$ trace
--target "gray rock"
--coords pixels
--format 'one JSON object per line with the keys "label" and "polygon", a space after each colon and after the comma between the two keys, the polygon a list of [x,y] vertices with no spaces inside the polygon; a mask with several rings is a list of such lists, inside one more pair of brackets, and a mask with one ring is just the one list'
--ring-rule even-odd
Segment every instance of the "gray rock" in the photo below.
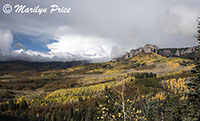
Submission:
{"label": "gray rock", "polygon": [[112,61],[118,61],[129,58],[133,57],[142,52],[147,53],[151,53],[153,52],[161,55],[167,57],[185,57],[189,54],[195,53],[193,52],[197,49],[195,48],[199,48],[199,46],[190,47],[184,48],[159,48],[158,46],[154,45],[147,44],[143,47],[137,48],[138,49],[133,49],[129,52],[126,52],[126,54],[124,56],[117,58],[112,59]]}

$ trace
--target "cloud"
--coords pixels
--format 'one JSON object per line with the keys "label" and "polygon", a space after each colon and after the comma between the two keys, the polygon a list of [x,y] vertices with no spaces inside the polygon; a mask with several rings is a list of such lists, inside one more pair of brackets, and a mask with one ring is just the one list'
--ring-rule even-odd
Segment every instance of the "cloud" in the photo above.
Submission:
{"label": "cloud", "polygon": [[19,49],[25,49],[25,47],[21,42],[20,44],[19,42],[14,45]]}
{"label": "cloud", "polygon": [[55,55],[58,53],[70,53],[74,55],[78,55],[81,57],[88,59],[99,59],[103,58],[108,59],[109,57],[110,48],[108,44],[106,46],[105,42],[110,40],[107,40],[107,39],[95,36],[87,36],[75,34],[70,35],[66,34],[67,35],[61,35],[57,37],[56,36],[57,41],[47,45],[47,46],[51,53],[54,53]]}
{"label": "cloud", "polygon": [[77,57],[86,59],[90,59],[94,61],[107,61],[111,58],[110,57],[109,53],[111,52],[111,48],[113,44],[111,42],[113,41],[108,38],[98,36],[94,34],[87,34],[79,32],[78,30],[72,27],[66,26],[61,26],[63,27],[59,27],[55,32],[54,30],[54,39],[58,41],[47,44],[47,46],[50,51],[50,53],[54,53],[56,55],[61,55],[65,53],[69,53]]}
{"label": "cloud", "polygon": [[120,57],[125,54],[125,50],[121,48],[120,48],[117,46],[113,46],[111,50],[110,58],[111,57],[112,58],[116,58]]}
{"label": "cloud", "polygon": [[167,10],[165,17],[160,20],[158,24],[159,29],[161,33],[169,35],[189,36],[191,36],[195,34],[196,32],[197,23],[196,20],[197,18],[200,14],[200,9],[198,8],[193,8],[181,5],[170,8],[168,11]]}
{"label": "cloud", "polygon": [[[65,0],[50,0],[52,1],[45,0],[41,1],[13,0],[2,0],[0,3],[0,9],[4,4],[8,3],[12,5],[19,4],[25,4],[30,7],[38,5],[42,7],[47,7],[52,4],[57,4],[60,6],[71,7],[73,11],[69,14],[47,14],[39,16],[35,14],[18,14],[12,13],[7,15],[0,11],[0,28],[4,28],[13,32],[28,35],[45,37],[37,40],[33,39],[32,41],[48,48],[50,52],[43,53],[45,52],[34,51],[27,47],[26,48],[16,52],[10,52],[15,58],[19,57],[29,59],[34,58],[31,60],[58,60],[63,61],[77,59],[91,59],[95,61],[99,60],[103,61],[107,60],[111,57],[120,56],[125,51],[142,46],[148,43],[158,45],[162,47],[177,47],[190,46],[194,45],[193,41],[193,37],[196,31],[196,18],[199,16],[200,6],[199,0],[170,0],[166,1],[160,0],[151,0],[147,1],[143,0],[127,0],[126,2],[119,0],[103,0],[99,1],[95,0],[73,1]],[[9,52],[10,44],[7,42],[7,47],[1,44],[3,52],[1,53],[8,54]],[[49,43],[49,39],[58,40],[53,42]]]}
{"label": "cloud", "polygon": [[8,30],[0,29],[0,54],[3,55],[8,55],[11,47],[12,41],[13,43],[13,37],[10,31]]}
{"label": "cloud", "polygon": [[25,48],[25,46],[21,43],[16,43],[15,46],[19,49],[17,50],[10,50],[11,45],[13,41],[12,33],[8,30],[4,30],[0,29],[1,39],[1,47],[0,45],[2,52],[1,50],[0,60],[2,61],[11,60],[15,60],[36,61],[42,62],[47,61],[65,61],[86,60],[91,60],[94,62],[98,62],[107,61],[111,59],[109,55],[111,47],[107,43],[105,46],[104,42],[109,41],[108,39],[95,36],[89,36],[77,34],[74,34],[72,30],[69,31],[69,35],[61,31],[66,31],[66,27],[63,29],[57,29],[59,30],[55,32],[55,39],[58,41],[54,41],[51,43],[46,45],[50,51],[49,52],[45,52],[35,51]]}
{"label": "cloud", "polygon": [[164,17],[158,21],[156,31],[157,31],[157,35],[155,38],[157,42],[161,45],[167,47],[165,46],[171,44],[171,47],[176,47],[191,46],[195,45],[194,38],[195,33],[196,35],[197,24],[198,24],[196,20],[199,15],[200,17],[200,8],[198,7],[194,7],[183,5],[177,5],[179,6],[175,6],[167,10]]}

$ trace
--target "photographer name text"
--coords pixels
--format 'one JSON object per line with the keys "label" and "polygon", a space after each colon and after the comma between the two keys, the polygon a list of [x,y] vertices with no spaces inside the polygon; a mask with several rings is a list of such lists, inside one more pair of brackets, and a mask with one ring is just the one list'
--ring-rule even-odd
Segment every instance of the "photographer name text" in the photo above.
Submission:
{"label": "photographer name text", "polygon": [[39,6],[41,5],[37,5],[33,7],[29,7],[25,5],[17,5],[11,6],[10,4],[6,4],[2,7],[4,8],[2,9],[5,14],[9,14],[13,12],[19,14],[36,14],[40,15],[49,13],[52,14],[56,13],[63,14],[67,14],[71,13],[71,8],[60,6],[59,6],[55,4],[51,5],[47,8],[48,7],[44,8]]}

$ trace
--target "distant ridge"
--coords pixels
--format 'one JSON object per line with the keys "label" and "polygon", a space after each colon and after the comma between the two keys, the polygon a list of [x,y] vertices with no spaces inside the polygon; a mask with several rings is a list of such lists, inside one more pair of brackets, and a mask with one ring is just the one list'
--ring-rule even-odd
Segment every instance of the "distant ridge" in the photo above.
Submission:
{"label": "distant ridge", "polygon": [[21,61],[0,61],[0,71],[16,71],[16,70],[18,71],[33,70],[41,71],[57,69],[65,69],[73,66],[82,65],[86,65],[90,63],[87,61],[78,61],[62,62],[37,62]]}
{"label": "distant ridge", "polygon": [[149,44],[147,44],[143,47],[142,47],[135,49],[130,50],[130,52],[126,52],[126,54],[125,54],[121,57],[112,59],[112,61],[118,61],[129,58],[133,57],[140,53],[144,52],[145,53],[151,53],[153,52],[160,55],[167,57],[180,57],[184,58],[193,59],[195,55],[195,51],[199,46],[190,47],[182,48],[159,48],[158,46]]}

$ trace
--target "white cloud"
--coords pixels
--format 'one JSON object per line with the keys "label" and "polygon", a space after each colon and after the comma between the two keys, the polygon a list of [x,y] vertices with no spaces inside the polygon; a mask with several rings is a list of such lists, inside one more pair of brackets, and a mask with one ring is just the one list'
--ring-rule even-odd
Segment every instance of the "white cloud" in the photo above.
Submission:
{"label": "white cloud", "polygon": [[155,41],[162,47],[166,47],[169,45],[171,45],[171,47],[182,47],[187,45],[188,46],[193,46],[197,43],[194,42],[194,36],[196,33],[197,28],[197,24],[198,24],[196,20],[200,15],[200,8],[198,7],[192,7],[184,5],[179,5],[170,8],[167,10],[163,18],[159,20],[157,24],[156,31]]}
{"label": "white cloud", "polygon": [[8,55],[10,50],[11,45],[13,41],[13,37],[10,31],[8,30],[0,29],[0,54],[3,55]]}
{"label": "white cloud", "polygon": [[12,60],[12,59],[16,60],[20,60],[33,61],[51,61],[51,60],[54,56],[54,55],[47,53],[40,52],[36,51],[28,50],[20,49],[18,50],[13,50],[11,53],[11,55],[7,57],[7,60]]}
{"label": "white cloud", "polygon": [[56,56],[58,52],[59,53],[69,53],[75,55],[77,55],[83,58],[90,59],[102,59],[104,58],[105,60],[109,58],[111,56],[109,55],[112,46],[109,44],[109,40],[107,39],[95,36],[89,36],[77,34],[68,34],[70,35],[64,34],[66,35],[60,35],[57,37],[56,38],[58,41],[47,45],[48,49],[50,49],[50,52],[55,54]]}
{"label": "white cloud", "polygon": [[66,35],[66,33],[62,32],[68,30],[65,28],[63,29],[58,29],[58,31],[56,31],[54,36],[57,41],[47,45],[48,49],[50,49],[50,52],[42,52],[29,50],[25,50],[25,49],[21,47],[24,46],[20,43],[18,43],[14,46],[19,46],[19,50],[10,50],[11,45],[13,41],[13,37],[11,32],[8,30],[4,30],[0,29],[0,50],[1,61],[10,60],[16,60],[37,61],[64,61],[85,60],[91,60],[94,62],[99,62],[106,61],[110,60],[110,55],[108,54],[111,50],[111,46],[109,45],[108,39],[103,38],[95,36],[88,36],[77,34],[73,34],[72,30],[68,31],[69,35]]}
{"label": "white cloud", "polygon": [[[20,32],[29,35],[46,35],[48,38],[38,39],[38,41],[44,41],[54,38],[59,41],[47,45],[51,52],[45,53],[28,50],[19,50],[18,52],[12,53],[15,58],[17,58],[17,54],[21,58],[25,57],[29,59],[42,61],[47,60],[67,61],[81,59],[106,60],[110,57],[114,57],[122,55],[124,51],[118,48],[123,48],[127,51],[134,48],[148,44],[157,44],[162,47],[175,47],[192,46],[192,42],[191,40],[196,32],[196,26],[197,24],[196,19],[200,14],[200,4],[199,0],[181,0],[173,1],[175,0],[163,1],[162,0],[138,1],[129,0],[126,2],[112,0],[108,2],[105,0],[96,2],[89,0],[80,3],[80,1],[64,1],[56,1],[61,5],[68,5],[74,9],[70,15],[58,14],[49,14],[41,16],[19,14],[12,14],[8,16],[4,14],[0,14],[1,21],[0,22],[0,27],[6,28],[15,32]],[[10,33],[8,30],[0,33],[0,48],[4,54],[9,53],[9,49],[12,42],[11,39],[6,39],[5,33]],[[31,6],[37,4],[32,1],[20,0],[21,3]],[[48,4],[55,3],[55,1],[38,1],[42,5],[47,6]],[[17,1],[9,0],[13,4],[19,4]],[[111,51],[113,45],[119,46]],[[7,1],[2,1],[2,5]]]}
{"label": "white cloud", "polygon": [[200,9],[185,6],[181,5],[170,8],[168,11],[167,10],[165,17],[161,20],[159,22],[158,26],[161,33],[169,35],[189,36],[191,36],[195,34],[196,30],[197,24],[196,20],[197,18],[200,14]]}
{"label": "white cloud", "polygon": [[110,58],[116,58],[120,57],[124,55],[126,51],[124,49],[120,48],[117,46],[113,46],[111,52],[110,56],[112,57]]}

